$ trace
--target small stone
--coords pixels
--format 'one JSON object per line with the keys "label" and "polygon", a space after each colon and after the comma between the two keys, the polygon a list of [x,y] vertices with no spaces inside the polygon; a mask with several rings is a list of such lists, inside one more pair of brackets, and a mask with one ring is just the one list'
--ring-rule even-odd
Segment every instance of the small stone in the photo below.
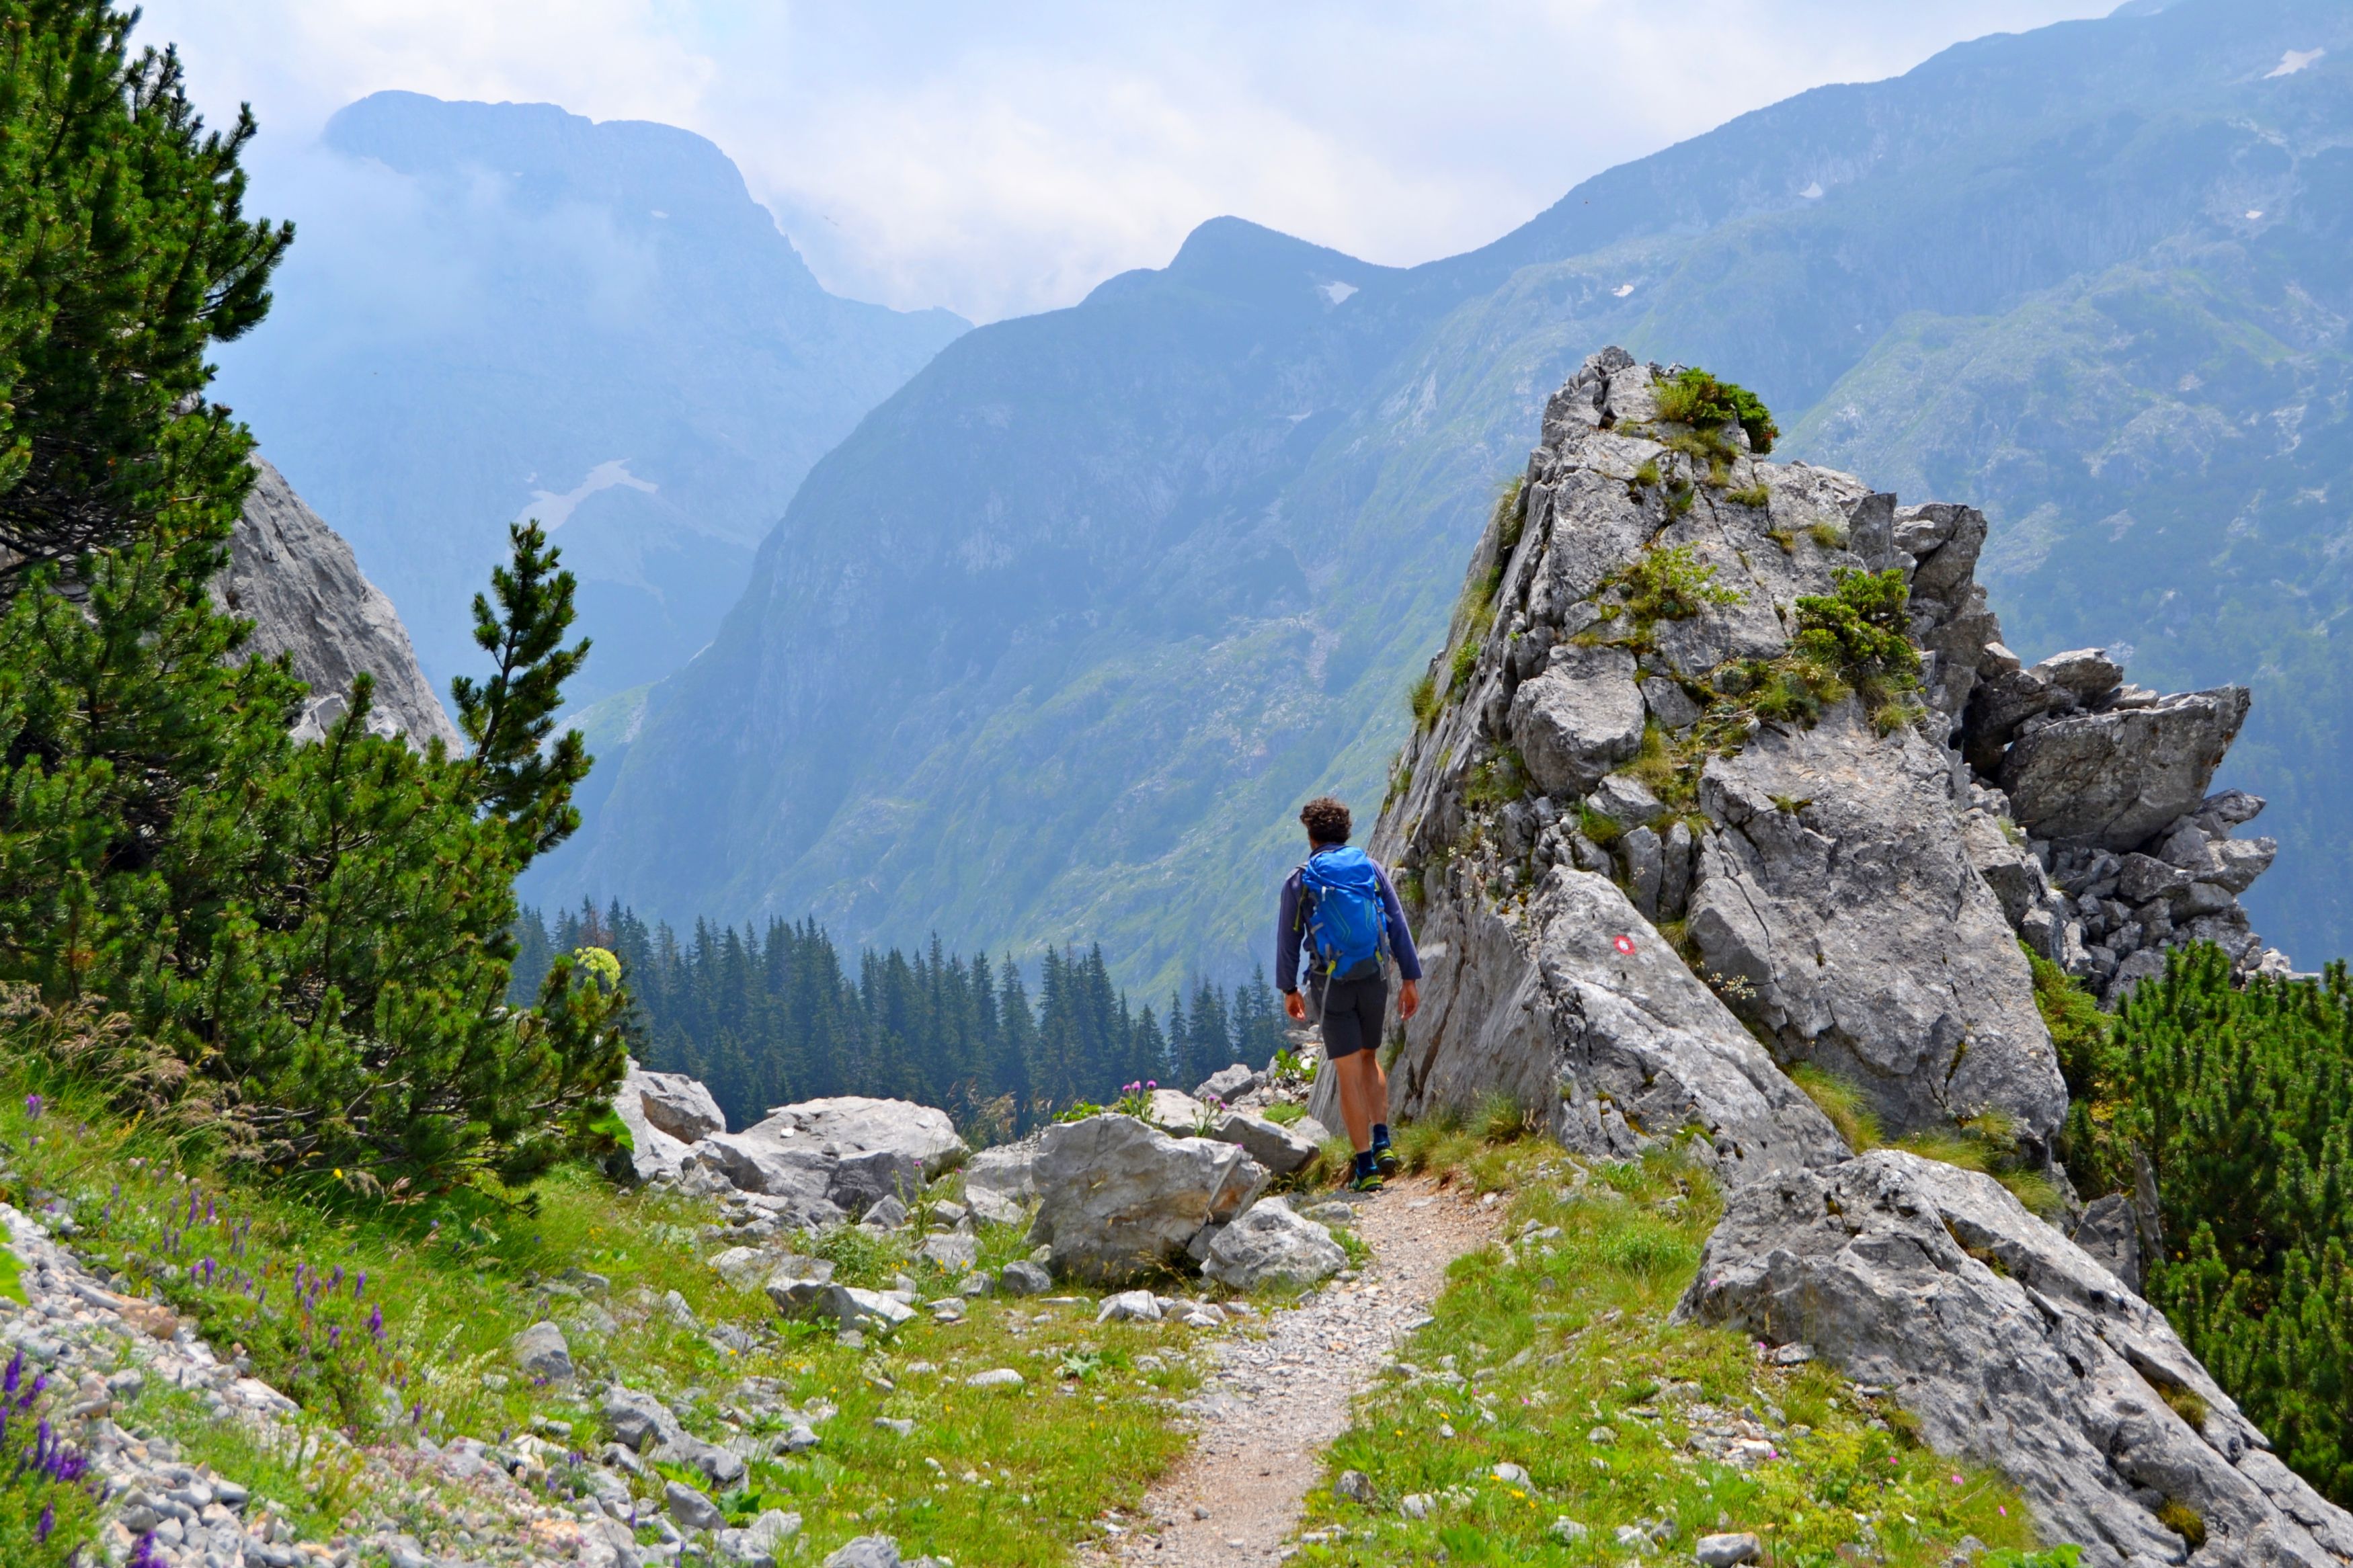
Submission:
{"label": "small stone", "polygon": [[1696,1560],[1705,1568],[1731,1568],[1735,1565],[1757,1562],[1763,1554],[1760,1539],[1751,1532],[1710,1534],[1701,1537],[1695,1544]]}
{"label": "small stone", "polygon": [[1590,1444],[1601,1445],[1615,1444],[1617,1435],[1612,1427],[1606,1426],[1598,1426],[1588,1431],[1587,1439]]}
{"label": "small stone", "polygon": [[1400,1498],[1399,1511],[1407,1518],[1419,1521],[1428,1518],[1432,1502],[1430,1494],[1412,1493]]}
{"label": "small stone", "polygon": [[1792,1343],[1780,1346],[1773,1353],[1771,1358],[1775,1364],[1785,1366],[1802,1364],[1813,1360],[1816,1353],[1810,1345],[1803,1343]]}
{"label": "small stone", "polygon": [[851,1541],[823,1560],[822,1568],[902,1568],[902,1561],[894,1538],[887,1536],[861,1536]]}
{"label": "small stone", "polygon": [[903,1436],[911,1435],[915,1424],[910,1419],[878,1416],[874,1418],[874,1426],[891,1431],[899,1436]]}
{"label": "small stone", "polygon": [[881,1229],[895,1229],[905,1224],[908,1218],[908,1212],[904,1204],[894,1195],[886,1194],[869,1207],[860,1223],[864,1226]]}
{"label": "small stone", "polygon": [[1104,1299],[1096,1320],[1099,1323],[1108,1321],[1140,1321],[1155,1322],[1162,1320],[1163,1313],[1155,1297],[1148,1290],[1138,1289],[1115,1294]]}
{"label": "small stone", "polygon": [[965,1379],[965,1386],[977,1389],[1000,1388],[1019,1388],[1025,1385],[1025,1379],[1017,1370],[1008,1367],[1001,1367],[973,1374]]}
{"label": "small stone", "polygon": [[999,1288],[1007,1294],[1014,1296],[1039,1296],[1052,1288],[1052,1279],[1047,1269],[1033,1261],[1017,1261],[1005,1265],[998,1277]]}
{"label": "small stone", "polygon": [[1583,1523],[1567,1516],[1556,1517],[1548,1528],[1547,1532],[1551,1538],[1565,1544],[1577,1542],[1586,1537],[1589,1532],[1588,1528]]}
{"label": "small stone", "polygon": [[757,1284],[770,1261],[769,1255],[753,1247],[739,1246],[725,1249],[708,1259],[708,1266],[732,1287],[739,1289],[749,1289]]}
{"label": "small stone", "polygon": [[1500,1462],[1493,1466],[1492,1473],[1494,1479],[1508,1485],[1525,1486],[1530,1484],[1529,1473],[1521,1466],[1511,1462]]}
{"label": "small stone", "polygon": [[1363,1506],[1372,1506],[1376,1500],[1376,1493],[1368,1478],[1360,1470],[1349,1469],[1343,1472],[1335,1483],[1334,1489],[1335,1493]]}
{"label": "small stone", "polygon": [[722,1528],[725,1523],[725,1518],[712,1500],[701,1490],[675,1480],[666,1482],[665,1493],[669,1513],[681,1525],[690,1530],[707,1531]]}
{"label": "small stone", "polygon": [[512,1343],[512,1352],[518,1365],[525,1373],[552,1382],[570,1382],[575,1373],[563,1331],[553,1322],[543,1321],[517,1334]]}

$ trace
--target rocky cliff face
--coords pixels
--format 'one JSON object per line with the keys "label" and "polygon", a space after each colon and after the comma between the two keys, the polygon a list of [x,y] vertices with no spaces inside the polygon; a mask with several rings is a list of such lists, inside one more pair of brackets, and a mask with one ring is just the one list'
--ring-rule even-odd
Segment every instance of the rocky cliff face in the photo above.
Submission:
{"label": "rocky cliff face", "polygon": [[296,731],[301,738],[316,738],[343,712],[353,677],[365,671],[375,679],[371,728],[383,734],[404,734],[419,747],[437,738],[456,749],[461,738],[419,669],[406,632],[388,598],[360,573],[350,545],[299,497],[272,464],[256,458],[257,479],[233,532],[228,564],[213,583],[218,606],[256,624],[248,647],[263,657],[290,652],[295,673],[311,688],[308,705]]}
{"label": "rocky cliff face", "polygon": [[[1788,1074],[1805,1065],[1852,1084],[1890,1132],[1994,1129],[2045,1165],[2067,1097],[2021,942],[2116,999],[2182,941],[2220,942],[2243,969],[2286,966],[2253,935],[2235,899],[2273,858],[2273,844],[2232,837],[2263,803],[2207,789],[2249,706],[2242,687],[2164,697],[2126,684],[2116,660],[2089,649],[2021,667],[1974,578],[1986,521],[1967,506],[1906,505],[1844,473],[1763,460],[1737,426],[1699,430],[1662,417],[1662,371],[1615,349],[1593,356],[1550,401],[1522,487],[1489,526],[1372,843],[1418,907],[1427,981],[1392,1075],[1393,1110],[1409,1116],[1507,1090],[1573,1149],[1620,1158],[1672,1141],[1713,1166],[1735,1195],[1685,1310],[1778,1341],[1811,1340],[1856,1376],[1892,1383],[1939,1445],[1979,1454],[2016,1476],[2054,1535],[2080,1541],[2094,1563],[2345,1562],[2351,1521],[2289,1475],[2126,1282],[1989,1180],[1883,1152],[1857,1159]],[[2207,1543],[2191,1556],[2155,1518],[2159,1506],[2186,1500],[2206,1517]],[[1957,1237],[1905,1278],[1889,1230]],[[1910,1329],[1927,1296],[1949,1342],[1939,1350]],[[2019,1298],[2063,1287],[2072,1305],[2021,1310]],[[2176,1412],[2179,1387],[2203,1399],[2202,1430]]]}

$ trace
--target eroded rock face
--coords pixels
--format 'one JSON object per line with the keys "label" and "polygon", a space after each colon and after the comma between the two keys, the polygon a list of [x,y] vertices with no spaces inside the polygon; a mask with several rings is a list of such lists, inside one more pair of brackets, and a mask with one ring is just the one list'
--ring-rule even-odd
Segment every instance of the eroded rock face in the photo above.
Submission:
{"label": "eroded rock face", "polygon": [[455,752],[463,741],[419,668],[407,634],[389,599],[361,574],[349,544],[306,505],[271,463],[255,458],[256,479],[231,535],[229,560],[210,588],[216,605],[256,623],[248,650],[264,657],[290,652],[295,674],[311,688],[295,733],[314,740],[344,714],[353,676],[365,672],[375,679],[371,729],[381,734],[403,734],[419,748],[438,738]]}
{"label": "eroded rock face", "polygon": [[708,1088],[687,1074],[648,1072],[632,1061],[617,1099],[636,1095],[644,1121],[681,1142],[690,1144],[710,1134],[726,1131],[724,1116]]}
{"label": "eroded rock face", "polygon": [[2148,707],[2071,715],[2030,730],[2011,743],[2000,765],[2000,781],[2019,824],[2036,837],[2069,841],[2115,852],[2133,849],[2199,806],[2251,703],[2247,688],[2232,686],[2163,698]]}
{"label": "eroded rock face", "polygon": [[[2341,1564],[2353,1560],[2353,1520],[2291,1473],[2154,1310],[2089,1255],[2024,1209],[1993,1179],[1892,1151],[1878,1151],[1827,1170],[1793,1171],[1734,1193],[1678,1312],[1690,1320],[1736,1327],[1772,1343],[1805,1342],[1856,1380],[1887,1387],[1919,1421],[1924,1437],[1937,1452],[1966,1456],[2003,1471],[2026,1497],[2046,1538],[2080,1542],[2090,1564]],[[2194,1553],[2156,1515],[2167,1500],[2186,1504],[2205,1522],[2207,1540]],[[2204,1408],[2199,1427],[2179,1412]]]}
{"label": "eroded rock face", "polygon": [[1583,794],[1638,752],[1647,709],[1635,680],[1636,658],[1624,648],[1556,645],[1543,673],[1521,684],[1510,708],[1511,729],[1533,776],[1550,794]]}
{"label": "eroded rock face", "polygon": [[1825,1118],[1777,1068],[1762,1047],[1608,879],[1561,864],[1551,868],[1522,909],[1502,910],[1451,880],[1430,889],[1418,939],[1425,967],[1422,1009],[1404,1025],[1405,1045],[1391,1070],[1392,1101],[1408,1117],[1448,1107],[1464,1110],[1498,1089],[1542,1113],[1555,1136],[1568,1147],[1604,1157],[1630,1157],[1651,1143],[1695,1131],[1722,1179],[1736,1186],[1773,1168],[1833,1163],[1848,1152]]}
{"label": "eroded rock face", "polygon": [[1049,1128],[1040,1140],[1031,1173],[1041,1202],[1029,1236],[1032,1245],[1050,1245],[1056,1269],[1095,1285],[1117,1285],[1174,1260],[1212,1227],[1223,1225],[1248,1207],[1266,1184],[1268,1173],[1238,1145],[1196,1137],[1174,1138],[1128,1116],[1106,1113]]}
{"label": "eroded rock face", "polygon": [[1851,700],[1829,710],[1812,729],[1764,728],[1736,757],[1710,759],[1701,781],[1700,805],[1718,826],[1703,846],[1687,928],[1710,972],[1743,976],[1757,988],[1751,1013],[1775,1034],[1783,1060],[1814,1060],[1868,1092],[1883,1124],[1894,1131],[1947,1124],[1991,1107],[2008,1113],[2032,1137],[2047,1140],[2065,1117],[2066,1089],[2002,906],[1971,859],[1953,802],[1947,758],[1909,726],[1879,736]]}

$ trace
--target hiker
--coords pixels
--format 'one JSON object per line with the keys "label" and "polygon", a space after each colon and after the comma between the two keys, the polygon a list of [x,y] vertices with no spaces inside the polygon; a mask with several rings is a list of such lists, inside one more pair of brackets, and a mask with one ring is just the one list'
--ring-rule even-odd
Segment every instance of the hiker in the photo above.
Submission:
{"label": "hiker", "polygon": [[1309,960],[1308,978],[1330,1068],[1335,1074],[1343,1120],[1356,1155],[1351,1189],[1376,1193],[1398,1166],[1387,1121],[1388,1083],[1378,1058],[1388,1004],[1388,960],[1394,956],[1401,976],[1398,1016],[1409,1019],[1418,1009],[1420,966],[1400,903],[1382,867],[1348,844],[1353,822],[1346,805],[1328,796],[1309,801],[1299,816],[1309,837],[1310,857],[1282,885],[1279,907],[1276,981],[1290,1018],[1305,1022],[1310,1012],[1297,983],[1303,947]]}

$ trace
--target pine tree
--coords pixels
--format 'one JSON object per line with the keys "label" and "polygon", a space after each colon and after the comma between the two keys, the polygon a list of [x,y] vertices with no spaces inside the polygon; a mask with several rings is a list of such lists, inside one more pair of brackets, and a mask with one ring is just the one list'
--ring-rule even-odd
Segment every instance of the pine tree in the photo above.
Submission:
{"label": "pine tree", "polygon": [[208,346],[240,336],[266,313],[269,276],[292,238],[292,226],[245,219],[241,154],[256,130],[245,110],[228,134],[208,133],[185,98],[181,65],[171,50],[131,52],[134,16],[94,0],[0,0],[0,593],[14,589],[36,568],[157,536],[217,541],[227,535],[249,483],[250,436],[222,408],[203,403]]}

